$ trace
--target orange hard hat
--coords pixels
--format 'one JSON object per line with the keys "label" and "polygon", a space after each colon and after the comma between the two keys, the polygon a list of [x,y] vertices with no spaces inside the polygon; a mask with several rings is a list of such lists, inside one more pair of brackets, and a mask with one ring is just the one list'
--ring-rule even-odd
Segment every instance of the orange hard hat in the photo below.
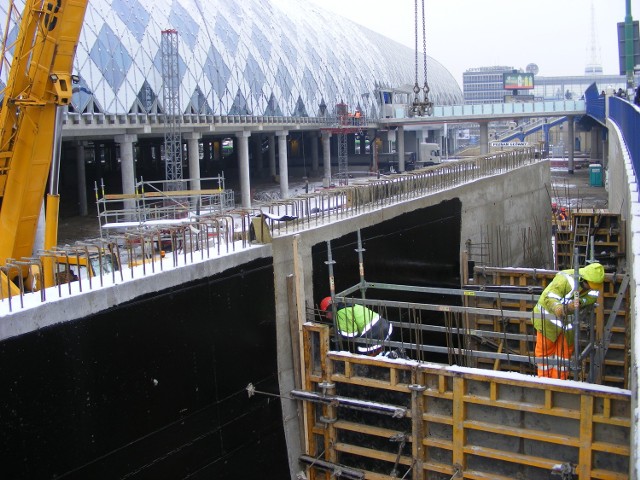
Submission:
{"label": "orange hard hat", "polygon": [[330,296],[326,297],[321,301],[319,306],[321,311],[325,311],[324,312],[328,311],[329,307],[331,306],[332,300]]}
{"label": "orange hard hat", "polygon": [[561,207],[561,211],[564,212],[566,211],[566,208],[565,207]]}

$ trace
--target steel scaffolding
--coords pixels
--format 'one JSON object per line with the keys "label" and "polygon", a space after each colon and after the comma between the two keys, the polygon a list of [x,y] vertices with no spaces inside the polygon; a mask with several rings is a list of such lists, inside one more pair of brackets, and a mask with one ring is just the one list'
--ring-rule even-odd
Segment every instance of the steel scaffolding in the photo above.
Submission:
{"label": "steel scaffolding", "polygon": [[178,43],[178,33],[176,29],[162,30],[161,52],[162,57],[163,101],[167,128],[164,135],[164,152],[167,187],[178,190],[182,189],[181,181],[183,177],[182,172],[182,151],[180,97],[179,92],[179,66]]}

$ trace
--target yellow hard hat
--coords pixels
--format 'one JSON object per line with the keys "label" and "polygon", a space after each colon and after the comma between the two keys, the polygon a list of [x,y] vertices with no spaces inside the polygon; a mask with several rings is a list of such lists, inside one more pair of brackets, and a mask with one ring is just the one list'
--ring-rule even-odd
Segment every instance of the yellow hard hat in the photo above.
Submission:
{"label": "yellow hard hat", "polygon": [[605,276],[604,267],[599,263],[592,263],[579,269],[579,273],[582,279],[587,281],[590,287],[595,290],[600,288],[604,281]]}

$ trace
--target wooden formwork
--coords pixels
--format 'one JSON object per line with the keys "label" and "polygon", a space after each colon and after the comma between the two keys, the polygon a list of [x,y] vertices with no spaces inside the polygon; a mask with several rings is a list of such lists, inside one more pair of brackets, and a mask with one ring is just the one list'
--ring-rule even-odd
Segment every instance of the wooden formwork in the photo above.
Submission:
{"label": "wooden formwork", "polygon": [[595,479],[628,479],[629,464],[631,391],[571,381],[543,379],[512,372],[499,372],[380,357],[368,357],[330,350],[330,326],[306,322],[303,329],[305,379],[303,390],[291,393],[303,402],[305,415],[304,428],[306,450],[301,461],[308,479],[357,478],[376,480],[403,478],[416,480],[437,479],[548,479],[553,474],[564,474],[564,478]]}

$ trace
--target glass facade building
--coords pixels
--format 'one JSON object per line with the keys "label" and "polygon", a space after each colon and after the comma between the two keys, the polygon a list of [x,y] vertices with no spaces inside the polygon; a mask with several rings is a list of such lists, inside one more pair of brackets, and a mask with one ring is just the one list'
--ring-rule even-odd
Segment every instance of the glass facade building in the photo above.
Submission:
{"label": "glass facade building", "polygon": [[[321,111],[320,105],[332,106],[342,101],[374,117],[378,114],[377,90],[381,87],[395,87],[415,84],[414,50],[303,0],[244,0],[240,2],[225,0],[90,0],[75,62],[80,81],[75,90],[71,110],[80,113],[163,113],[161,32],[170,28],[178,31],[180,109],[185,113],[230,115],[317,116]],[[437,105],[462,104],[462,93],[453,76],[436,60],[428,58],[430,97]],[[8,41],[16,38],[17,25],[9,25]],[[6,17],[8,0],[1,0],[0,13]],[[20,11],[24,2],[19,0],[17,6]],[[6,68],[0,79],[6,81]],[[406,19],[409,26],[414,19]]]}

